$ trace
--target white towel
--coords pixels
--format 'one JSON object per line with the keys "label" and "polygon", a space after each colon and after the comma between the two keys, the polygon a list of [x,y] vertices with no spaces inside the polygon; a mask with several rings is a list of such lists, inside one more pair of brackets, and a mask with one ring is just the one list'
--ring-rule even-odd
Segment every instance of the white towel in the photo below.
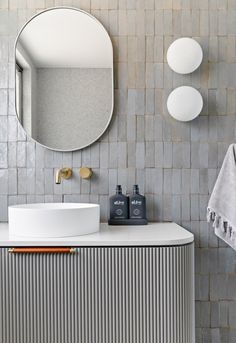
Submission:
{"label": "white towel", "polygon": [[212,222],[212,224],[215,230],[215,234],[222,239],[234,249],[236,250],[236,144],[231,144],[229,147],[225,157],[219,174],[209,201],[207,211],[207,218],[208,222]]}

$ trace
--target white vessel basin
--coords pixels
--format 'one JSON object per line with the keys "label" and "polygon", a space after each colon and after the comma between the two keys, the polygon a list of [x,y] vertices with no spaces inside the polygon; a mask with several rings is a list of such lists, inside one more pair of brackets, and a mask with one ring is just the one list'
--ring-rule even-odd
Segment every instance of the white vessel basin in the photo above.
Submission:
{"label": "white vessel basin", "polygon": [[30,204],[9,206],[8,210],[9,214],[9,234],[14,236],[35,237],[63,237],[76,236],[94,233],[99,231],[100,221],[100,206],[96,204],[78,203],[40,203],[36,204]]}

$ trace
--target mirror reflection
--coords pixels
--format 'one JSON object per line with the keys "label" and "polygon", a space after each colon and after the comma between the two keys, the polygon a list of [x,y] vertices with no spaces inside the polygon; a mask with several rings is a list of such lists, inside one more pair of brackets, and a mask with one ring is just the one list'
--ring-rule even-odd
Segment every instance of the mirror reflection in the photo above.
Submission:
{"label": "mirror reflection", "polygon": [[16,109],[19,121],[28,135],[41,144],[51,149],[66,151],[81,149],[95,142],[105,131],[111,119],[113,108],[113,53],[111,41],[105,29],[96,19],[86,12],[70,8],[54,8],[43,12],[35,16],[24,26],[17,39],[15,53]]}

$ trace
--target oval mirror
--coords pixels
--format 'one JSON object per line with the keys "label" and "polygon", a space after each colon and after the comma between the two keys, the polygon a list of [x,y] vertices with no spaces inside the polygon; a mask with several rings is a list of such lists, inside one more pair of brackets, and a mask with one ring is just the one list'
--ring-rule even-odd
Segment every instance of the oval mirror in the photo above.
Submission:
{"label": "oval mirror", "polygon": [[107,32],[100,22],[88,13],[77,9],[61,7],[49,9],[35,16],[27,22],[18,35],[15,46],[15,78],[16,112],[19,120],[26,133],[34,140],[44,146],[53,150],[70,151],[81,149],[95,142],[106,130],[112,117],[113,107],[113,52],[111,40]]}

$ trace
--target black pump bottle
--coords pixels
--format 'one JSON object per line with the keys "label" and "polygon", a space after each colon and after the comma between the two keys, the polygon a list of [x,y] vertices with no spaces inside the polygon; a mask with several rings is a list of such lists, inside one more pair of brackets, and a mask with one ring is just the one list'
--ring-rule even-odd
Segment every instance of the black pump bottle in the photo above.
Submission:
{"label": "black pump bottle", "polygon": [[130,197],[129,211],[131,220],[132,219],[146,219],[146,201],[145,196],[144,196],[139,193],[139,189],[138,185],[134,185],[133,188],[133,193]]}
{"label": "black pump bottle", "polygon": [[123,194],[122,193],[122,189],[121,185],[117,185],[116,188],[116,194],[110,197],[110,219],[127,219],[128,217],[128,197]]}

